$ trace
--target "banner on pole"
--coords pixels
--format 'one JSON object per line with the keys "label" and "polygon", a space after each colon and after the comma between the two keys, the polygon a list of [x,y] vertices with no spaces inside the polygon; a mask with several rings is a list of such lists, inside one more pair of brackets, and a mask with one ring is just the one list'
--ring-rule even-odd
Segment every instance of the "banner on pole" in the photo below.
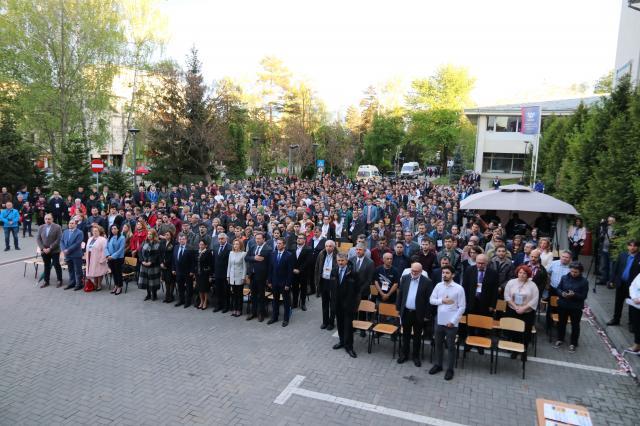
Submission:
{"label": "banner on pole", "polygon": [[541,106],[531,106],[527,107],[521,107],[521,133],[531,135],[536,135],[540,133],[541,113]]}

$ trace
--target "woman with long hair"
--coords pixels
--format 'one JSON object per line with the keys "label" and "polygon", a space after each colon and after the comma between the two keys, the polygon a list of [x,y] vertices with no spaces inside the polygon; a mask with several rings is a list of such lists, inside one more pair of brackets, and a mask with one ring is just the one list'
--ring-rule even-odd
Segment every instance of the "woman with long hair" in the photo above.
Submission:
{"label": "woman with long hair", "polygon": [[205,240],[200,240],[198,244],[198,252],[196,258],[196,284],[199,295],[200,303],[197,307],[197,309],[207,310],[208,305],[208,297],[211,287],[211,280],[214,267],[214,261],[212,253],[207,247],[207,244]]}
{"label": "woman with long hair", "polygon": [[157,291],[160,286],[160,278],[161,274],[160,265],[160,244],[156,229],[150,229],[146,235],[146,239],[143,244],[139,252],[139,260],[140,268],[138,282],[139,288],[146,288],[147,294],[144,300],[157,300]]}
{"label": "woman with long hair", "polygon": [[581,218],[578,217],[574,219],[574,224],[569,227],[568,231],[569,247],[574,261],[577,261],[584,245],[586,238],[586,229]]}
{"label": "woman with long hair", "polygon": [[114,283],[114,288],[111,292],[111,294],[118,295],[122,293],[123,281],[123,266],[125,254],[125,248],[126,240],[124,236],[120,234],[120,230],[117,225],[112,225],[110,229],[111,231],[111,236],[108,241],[105,253],[107,259],[108,265],[112,275]]}
{"label": "woman with long hair", "polygon": [[160,243],[160,258],[161,278],[165,285],[165,297],[162,303],[170,303],[174,301],[173,295],[175,284],[175,279],[172,273],[173,257],[173,248],[174,246],[173,235],[171,231],[166,231]]}
{"label": "woman with long hair", "polygon": [[235,317],[241,316],[242,310],[244,284],[248,279],[245,261],[245,257],[246,253],[242,242],[235,238],[232,245],[232,250],[229,255],[227,273],[228,282],[231,287],[231,315]]}
{"label": "woman with long hair", "polygon": [[546,237],[540,238],[538,248],[541,252],[540,256],[540,260],[541,264],[545,269],[549,268],[553,260],[553,256],[550,239]]}

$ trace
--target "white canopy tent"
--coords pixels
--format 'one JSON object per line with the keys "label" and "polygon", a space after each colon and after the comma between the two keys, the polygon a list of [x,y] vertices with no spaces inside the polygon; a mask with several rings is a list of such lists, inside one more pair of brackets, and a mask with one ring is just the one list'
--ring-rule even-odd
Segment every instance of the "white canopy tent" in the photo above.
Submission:
{"label": "white canopy tent", "polygon": [[505,185],[496,190],[484,191],[470,196],[461,201],[460,210],[494,210],[504,224],[508,221],[511,212],[518,212],[521,219],[531,224],[540,213],[550,213],[556,220],[556,231],[555,246],[562,250],[568,249],[567,228],[567,216],[575,216],[580,215],[573,206],[549,195],[537,192],[528,187],[520,185]]}

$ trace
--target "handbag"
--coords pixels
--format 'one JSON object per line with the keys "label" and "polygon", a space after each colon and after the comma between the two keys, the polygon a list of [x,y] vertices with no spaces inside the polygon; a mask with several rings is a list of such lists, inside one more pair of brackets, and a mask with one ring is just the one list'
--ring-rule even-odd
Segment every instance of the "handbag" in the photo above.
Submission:
{"label": "handbag", "polygon": [[95,290],[95,286],[92,280],[88,278],[86,278],[84,288],[83,287],[84,292],[92,292]]}

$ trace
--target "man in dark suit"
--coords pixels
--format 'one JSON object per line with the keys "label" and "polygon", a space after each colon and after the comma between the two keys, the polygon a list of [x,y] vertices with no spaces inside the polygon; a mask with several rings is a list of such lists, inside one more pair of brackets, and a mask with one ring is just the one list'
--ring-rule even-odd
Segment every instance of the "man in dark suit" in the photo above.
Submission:
{"label": "man in dark suit", "polygon": [[315,285],[322,297],[322,322],[321,329],[331,330],[334,328],[335,314],[334,308],[335,288],[336,284],[331,272],[337,263],[335,242],[331,240],[326,242],[324,250],[320,252],[315,263],[313,277]]}
{"label": "man in dark suit", "polygon": [[294,257],[292,292],[292,308],[297,308],[299,303],[302,310],[306,312],[306,300],[308,283],[310,274],[313,268],[313,256],[312,249],[305,245],[306,239],[303,234],[298,234],[296,246],[291,252]]}
{"label": "man in dark suit", "polygon": [[368,299],[370,292],[370,285],[373,284],[374,279],[375,267],[373,261],[365,255],[366,251],[366,244],[361,243],[356,246],[356,256],[349,260],[353,263],[353,269],[355,273],[356,282],[360,289],[361,299]]}
{"label": "man in dark suit", "polygon": [[187,237],[182,233],[178,239],[178,244],[174,246],[172,268],[172,275],[174,275],[178,289],[179,300],[175,305],[177,308],[183,304],[185,309],[192,305],[193,297],[193,280],[195,269],[195,253],[187,247]]}
{"label": "man in dark suit", "polygon": [[69,220],[68,229],[64,231],[61,240],[60,246],[63,253],[65,261],[68,267],[69,277],[69,283],[65,290],[74,289],[74,288],[79,290],[83,288],[82,279],[82,257],[83,255],[82,244],[84,240],[83,232],[77,228],[76,217]]}
{"label": "man in dark suit", "polygon": [[62,269],[59,261],[60,255],[60,245],[62,234],[61,227],[54,222],[53,214],[49,213],[44,216],[45,224],[39,227],[36,241],[41,253],[44,264],[44,283],[39,287],[43,288],[49,286],[50,282],[50,275],[52,264],[55,269],[58,282],[57,288],[62,286]]}
{"label": "man in dark suit", "polygon": [[[314,236],[311,241],[310,246],[312,250],[312,264],[315,266],[318,256],[325,248],[326,238],[321,237],[321,233],[319,228],[314,228]],[[320,293],[320,289],[316,287],[315,280],[312,280],[311,283],[310,294],[316,293],[318,296]]]}
{"label": "man in dark suit", "polygon": [[339,342],[332,347],[336,350],[344,347],[346,351],[352,358],[358,357],[353,349],[353,327],[352,323],[358,308],[360,297],[360,287],[358,281],[357,275],[353,269],[353,263],[348,261],[348,257],[346,253],[338,253],[336,257],[337,261],[331,271],[332,281],[336,284],[334,301],[333,301],[337,324],[339,338]]}
{"label": "man in dark suit", "polygon": [[429,302],[434,286],[431,280],[422,275],[422,265],[418,262],[414,262],[411,266],[411,273],[404,276],[400,279],[400,283],[396,300],[396,307],[399,312],[403,328],[402,345],[402,351],[397,361],[400,365],[409,358],[410,341],[413,340],[413,347],[412,356],[414,363],[417,367],[421,366],[420,354],[421,342],[425,317],[431,317],[432,308]]}
{"label": "man in dark suit", "polygon": [[463,278],[463,283],[467,304],[467,313],[492,316],[494,310],[498,295],[499,278],[497,272],[493,268],[489,267],[489,262],[487,256],[483,254],[479,254],[476,258],[476,265],[469,267],[465,272]]}
{"label": "man in dark suit", "polygon": [[629,290],[631,282],[634,280],[640,271],[640,256],[638,253],[638,241],[634,240],[629,240],[627,246],[627,252],[619,254],[615,267],[613,278],[613,282],[616,289],[615,295],[614,314],[613,318],[606,324],[610,326],[619,325],[624,305],[625,299],[629,297]]}
{"label": "man in dark suit", "polygon": [[267,282],[267,286],[272,290],[273,299],[272,304],[272,317],[267,324],[272,324],[278,321],[280,302],[280,296],[282,295],[284,306],[284,316],[282,326],[285,327],[288,325],[290,316],[290,301],[291,299],[290,292],[293,280],[293,269],[294,259],[292,254],[285,250],[285,242],[283,238],[278,238],[277,243],[277,250],[273,251],[271,257],[269,264],[269,273]]}
{"label": "man in dark suit", "polygon": [[250,277],[251,302],[252,311],[246,320],[251,320],[257,316],[261,323],[266,315],[265,298],[265,288],[269,270],[269,261],[272,252],[265,243],[264,233],[258,231],[255,236],[255,246],[250,249],[245,258],[247,265],[247,273]]}
{"label": "man in dark suit", "polygon": [[229,256],[231,249],[231,245],[227,243],[227,236],[224,232],[218,235],[218,245],[213,249],[214,261],[214,281],[215,285],[214,289],[216,297],[216,306],[213,311],[214,312],[222,311],[222,313],[228,312],[229,306],[229,286],[227,280],[227,271]]}

